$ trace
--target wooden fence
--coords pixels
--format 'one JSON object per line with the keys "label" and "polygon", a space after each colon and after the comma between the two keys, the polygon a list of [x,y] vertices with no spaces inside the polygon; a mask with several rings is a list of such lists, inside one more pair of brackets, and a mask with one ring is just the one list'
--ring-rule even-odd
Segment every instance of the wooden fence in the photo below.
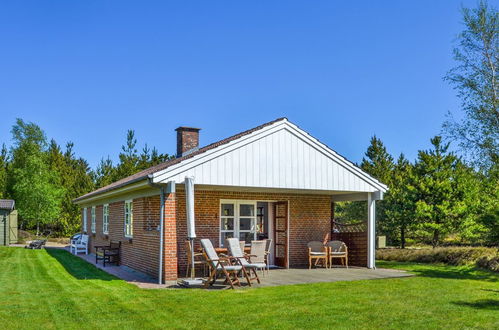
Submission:
{"label": "wooden fence", "polygon": [[367,223],[343,224],[336,221],[333,221],[331,236],[331,240],[339,240],[344,242],[348,246],[349,261],[349,265],[363,267],[367,267]]}

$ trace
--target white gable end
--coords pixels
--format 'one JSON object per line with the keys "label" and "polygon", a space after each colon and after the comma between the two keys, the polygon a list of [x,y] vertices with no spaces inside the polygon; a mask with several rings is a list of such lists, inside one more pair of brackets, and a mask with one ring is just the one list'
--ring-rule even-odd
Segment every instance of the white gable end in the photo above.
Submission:
{"label": "white gable end", "polygon": [[196,184],[226,186],[270,188],[339,191],[372,192],[380,190],[385,191],[386,187],[334,152],[299,128],[285,120],[199,155],[157,173],[153,177],[153,182],[161,182],[174,181],[178,183],[183,182],[186,176],[194,176]]}

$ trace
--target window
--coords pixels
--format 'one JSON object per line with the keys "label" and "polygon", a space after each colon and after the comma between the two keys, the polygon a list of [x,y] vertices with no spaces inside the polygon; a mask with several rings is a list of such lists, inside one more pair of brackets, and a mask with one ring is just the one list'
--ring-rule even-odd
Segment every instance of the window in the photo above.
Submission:
{"label": "window", "polygon": [[133,204],[132,200],[127,200],[129,201],[125,201],[125,211],[124,209],[125,215],[125,237],[132,237],[133,235]]}
{"label": "window", "polygon": [[87,231],[87,208],[83,208],[83,226],[82,231],[85,232]]}
{"label": "window", "polygon": [[256,240],[256,236],[257,232],[256,227],[256,202],[250,201],[223,201],[221,204],[221,210],[220,239],[220,245],[223,246],[227,238],[237,237],[240,240],[249,243],[253,240]]}
{"label": "window", "polygon": [[96,208],[94,205],[91,209],[91,232],[94,233],[96,232]]}
{"label": "window", "polygon": [[103,207],[103,226],[102,231],[103,229],[103,234],[108,234],[109,232],[109,204],[104,204]]}

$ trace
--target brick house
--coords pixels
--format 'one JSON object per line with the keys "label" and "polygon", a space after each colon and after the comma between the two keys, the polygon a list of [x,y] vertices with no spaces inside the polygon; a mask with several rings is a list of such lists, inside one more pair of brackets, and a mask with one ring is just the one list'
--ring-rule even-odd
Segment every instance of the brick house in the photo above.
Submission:
{"label": "brick house", "polygon": [[165,281],[175,280],[185,272],[187,259],[184,244],[187,233],[184,178],[193,176],[195,184],[195,209],[196,233],[198,238],[210,238],[215,246],[223,246],[226,237],[237,237],[248,242],[255,239],[272,238],[271,263],[282,267],[302,266],[308,262],[306,244],[312,240],[322,240],[327,233],[332,233],[332,221],[335,201],[352,201],[367,200],[367,231],[356,238],[345,238],[351,249],[353,264],[374,269],[375,201],[382,199],[386,186],[286,119],[280,118],[199,149],[199,128],[177,127],[177,157],[79,197],[75,201],[82,209],[82,228],[90,237],[90,252],[94,252],[93,246],[108,244],[110,240],[122,242],[122,264]]}

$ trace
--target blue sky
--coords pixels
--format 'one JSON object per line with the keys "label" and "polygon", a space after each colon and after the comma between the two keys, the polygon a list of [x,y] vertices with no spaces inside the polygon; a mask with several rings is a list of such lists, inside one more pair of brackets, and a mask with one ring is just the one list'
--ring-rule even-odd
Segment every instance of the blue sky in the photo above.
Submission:
{"label": "blue sky", "polygon": [[116,159],[128,128],[134,128],[141,147],[145,142],[165,153],[175,153],[175,128],[180,125],[201,127],[201,145],[207,144],[282,116],[286,117],[352,161],[360,162],[373,134],[382,139],[392,154],[403,152],[412,160],[420,148],[429,148],[429,139],[439,132],[447,111],[459,111],[459,102],[454,91],[442,78],[453,65],[452,50],[456,35],[462,30],[460,5],[475,6],[475,1],[209,1],[2,1],[0,7],[0,142],[11,143],[10,129],[17,117],[39,124],[49,137],[64,145],[66,141],[74,141],[77,155],[84,157],[94,168],[102,157]]}

